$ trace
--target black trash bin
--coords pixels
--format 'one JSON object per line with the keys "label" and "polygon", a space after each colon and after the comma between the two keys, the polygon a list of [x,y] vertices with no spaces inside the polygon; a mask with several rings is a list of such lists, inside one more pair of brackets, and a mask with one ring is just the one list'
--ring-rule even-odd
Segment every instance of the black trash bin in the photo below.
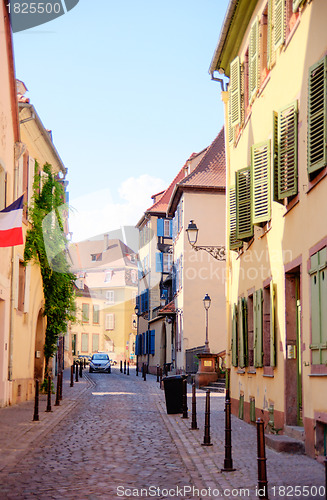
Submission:
{"label": "black trash bin", "polygon": [[175,375],[171,376],[163,377],[163,380],[167,410],[167,414],[177,414],[183,412],[182,406],[183,396],[183,379],[186,377],[182,375]]}

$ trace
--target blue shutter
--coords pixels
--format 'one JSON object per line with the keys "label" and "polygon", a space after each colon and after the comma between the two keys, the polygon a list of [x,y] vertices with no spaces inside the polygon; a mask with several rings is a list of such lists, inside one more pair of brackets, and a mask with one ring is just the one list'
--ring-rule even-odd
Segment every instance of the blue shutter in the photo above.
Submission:
{"label": "blue shutter", "polygon": [[149,330],[149,354],[155,355],[155,330],[151,330],[150,332]]}
{"label": "blue shutter", "polygon": [[146,354],[146,336],[144,331],[142,334],[142,353],[143,355]]}
{"label": "blue shutter", "polygon": [[172,238],[173,232],[173,222],[171,219],[169,222],[169,237]]}
{"label": "blue shutter", "polygon": [[139,335],[136,335],[135,342],[135,355],[138,356],[139,354]]}
{"label": "blue shutter", "polygon": [[149,354],[150,352],[150,331],[146,331],[146,354]]}
{"label": "blue shutter", "polygon": [[145,292],[145,311],[148,311],[149,309],[149,290],[148,288]]}
{"label": "blue shutter", "polygon": [[162,272],[163,268],[163,256],[162,252],[157,252],[156,255],[156,272]]}
{"label": "blue shutter", "polygon": [[136,297],[136,305],[138,308],[139,313],[141,312],[140,309],[140,297],[138,294]]}
{"label": "blue shutter", "polygon": [[172,269],[172,287],[173,295],[175,295],[176,291],[176,268],[175,264],[173,264]]}
{"label": "blue shutter", "polygon": [[164,235],[164,219],[157,219],[157,236],[159,237],[163,237]]}

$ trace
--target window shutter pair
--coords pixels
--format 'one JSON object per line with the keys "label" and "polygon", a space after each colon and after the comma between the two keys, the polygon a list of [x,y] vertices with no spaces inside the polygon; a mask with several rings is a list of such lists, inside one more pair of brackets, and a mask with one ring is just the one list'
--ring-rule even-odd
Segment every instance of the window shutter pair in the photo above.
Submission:
{"label": "window shutter pair", "polygon": [[236,172],[236,240],[245,240],[250,239],[253,235],[253,226],[251,218],[251,174],[250,167],[247,167]]}
{"label": "window shutter pair", "polygon": [[327,85],[326,81],[327,61],[327,56],[326,56],[310,68],[309,73],[308,109],[308,151],[307,155],[308,161],[308,173],[311,174],[316,171],[325,166],[327,162],[327,153],[326,149],[327,143],[326,133],[327,101]]}
{"label": "window shutter pair", "polygon": [[270,181],[270,140],[266,141],[252,146],[251,153],[251,187],[252,209],[252,223],[254,224],[261,225],[270,220],[271,216]]}
{"label": "window shutter pair", "polygon": [[235,187],[230,187],[229,190],[229,246],[230,250],[235,250],[241,248],[243,244],[242,241],[237,240],[236,233],[236,220],[237,216],[236,209],[236,192]]}

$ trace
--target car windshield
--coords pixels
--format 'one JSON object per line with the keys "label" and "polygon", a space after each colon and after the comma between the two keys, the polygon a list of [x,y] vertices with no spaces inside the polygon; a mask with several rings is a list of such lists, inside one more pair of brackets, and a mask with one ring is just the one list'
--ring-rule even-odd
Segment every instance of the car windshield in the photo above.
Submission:
{"label": "car windshield", "polygon": [[110,357],[106,354],[94,354],[92,357],[93,360],[108,360],[109,358]]}

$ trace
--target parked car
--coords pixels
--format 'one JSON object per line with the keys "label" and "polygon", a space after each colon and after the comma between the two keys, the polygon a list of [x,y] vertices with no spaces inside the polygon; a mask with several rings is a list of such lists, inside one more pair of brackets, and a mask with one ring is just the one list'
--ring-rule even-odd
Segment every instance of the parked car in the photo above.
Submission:
{"label": "parked car", "polygon": [[94,353],[90,361],[89,370],[90,373],[95,372],[105,372],[110,373],[111,369],[111,364],[110,359],[108,354],[104,353]]}

